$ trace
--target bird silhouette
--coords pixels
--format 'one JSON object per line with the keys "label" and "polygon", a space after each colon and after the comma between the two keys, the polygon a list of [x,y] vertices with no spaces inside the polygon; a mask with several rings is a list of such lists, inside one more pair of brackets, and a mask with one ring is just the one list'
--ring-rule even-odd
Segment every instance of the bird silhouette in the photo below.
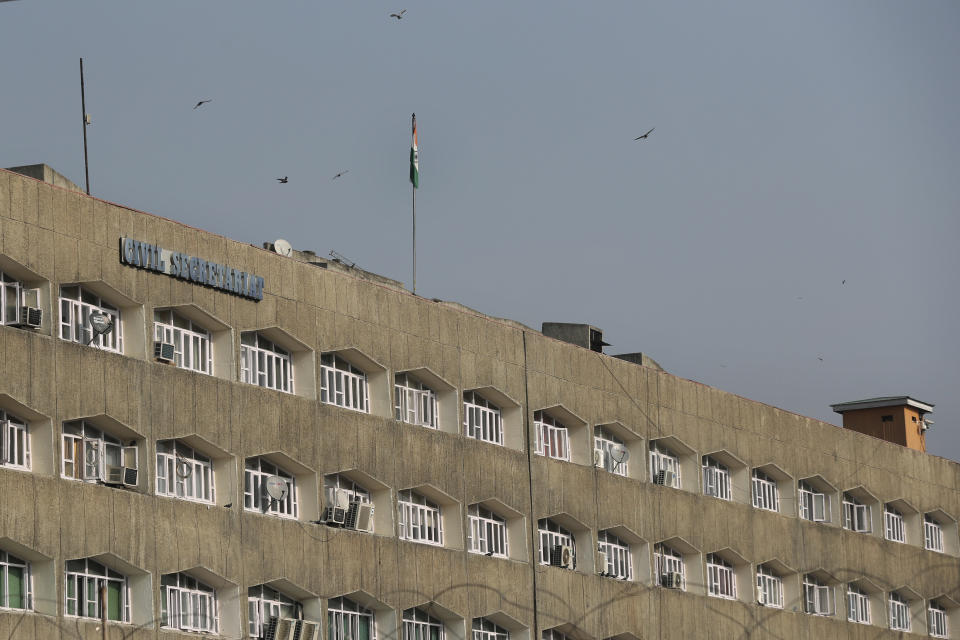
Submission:
{"label": "bird silhouette", "polygon": [[388,16],[390,17],[397,18],[395,19],[401,20],[403,16],[406,12],[408,10],[404,9],[397,13],[392,13]]}
{"label": "bird silhouette", "polygon": [[823,360],[824,360],[822,356],[818,356],[818,361],[823,362]]}
{"label": "bird silhouette", "polygon": [[331,178],[333,180],[339,178],[349,172],[349,170],[343,170]]}
{"label": "bird silhouette", "polygon": [[842,281],[842,285],[844,285],[846,281],[845,279],[843,280]]}
{"label": "bird silhouette", "polygon": [[282,178],[276,178],[277,181],[282,184],[287,184],[288,182],[288,178],[289,177],[285,176]]}
{"label": "bird silhouette", "polygon": [[198,101],[196,105],[193,108],[194,110],[203,105],[212,101],[212,99],[208,99],[206,100],[202,100]]}
{"label": "bird silhouette", "polygon": [[655,128],[652,128],[644,134],[635,138],[635,142],[636,141],[643,139],[647,139],[650,134],[654,129]]}

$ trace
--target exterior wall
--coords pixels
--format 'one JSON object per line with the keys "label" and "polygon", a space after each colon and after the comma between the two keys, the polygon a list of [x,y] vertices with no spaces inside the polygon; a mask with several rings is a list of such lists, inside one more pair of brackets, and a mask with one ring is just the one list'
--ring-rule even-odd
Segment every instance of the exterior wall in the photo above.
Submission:
{"label": "exterior wall", "polygon": [[[917,450],[922,452],[926,452],[925,441],[925,433],[921,430],[922,418],[922,413],[912,406],[892,406],[886,407],[853,410],[844,412],[843,417],[843,428],[852,430]],[[882,416],[892,416],[893,420],[888,422],[882,422]]]}
{"label": "exterior wall", "polygon": [[[160,575],[198,568],[220,577],[223,592],[238,601],[227,637],[239,637],[245,628],[247,587],[282,578],[317,600],[363,591],[383,612],[378,620],[395,629],[404,608],[432,603],[464,620],[500,613],[535,639],[542,630],[568,624],[582,637],[690,638],[711,629],[711,637],[796,637],[895,638],[882,618],[869,627],[847,623],[841,616],[808,616],[795,599],[782,611],[759,608],[751,596],[735,601],[707,599],[701,580],[684,593],[653,586],[649,577],[629,583],[595,575],[592,544],[581,545],[578,571],[538,565],[536,520],[554,516],[582,525],[586,541],[605,528],[621,527],[635,534],[634,565],[650,564],[653,543],[675,537],[687,541],[700,568],[708,552],[730,549],[752,567],[775,559],[792,571],[785,579],[798,584],[803,572],[825,569],[841,583],[865,577],[885,591],[907,586],[926,599],[945,595],[960,601],[960,559],[840,528],[837,517],[828,525],[752,508],[749,494],[730,502],[651,484],[648,472],[627,479],[590,466],[548,459],[531,454],[533,412],[561,405],[590,426],[619,422],[645,441],[673,435],[701,455],[725,449],[751,468],[773,463],[795,480],[819,474],[839,491],[863,486],[882,502],[902,498],[922,513],[939,509],[955,517],[960,513],[960,465],[790,413],[664,373],[548,338],[538,332],[301,262],[0,170],[0,253],[50,282],[47,308],[55,310],[60,283],[101,282],[142,308],[141,345],[151,342],[153,308],[192,304],[231,328],[234,355],[244,331],[277,327],[315,355],[352,348],[386,368],[390,395],[394,373],[426,367],[461,391],[491,387],[520,404],[522,419],[506,425],[525,446],[517,450],[322,404],[318,398],[280,393],[240,382],[238,357],[224,378],[200,375],[138,357],[108,353],[58,339],[53,310],[37,333],[0,326],[0,401],[24,406],[53,425],[33,445],[53,456],[52,474],[0,469],[0,548],[13,543],[51,561],[57,592],[41,594],[52,614],[0,611],[0,636],[27,639],[100,638],[97,621],[64,617],[64,562],[108,553],[150,578],[153,601],[146,624],[108,625],[108,637],[138,639],[196,637],[157,627]],[[466,552],[462,538],[443,549],[402,541],[391,531],[365,534],[243,511],[244,458],[270,453],[297,463],[303,500],[318,503],[324,475],[355,469],[389,487],[394,502],[398,490],[426,485],[458,503],[451,516],[466,522],[466,506],[493,499],[522,514],[528,531],[526,561],[490,558]],[[140,446],[141,478],[135,491],[60,479],[62,421],[104,415],[131,430]],[[212,506],[154,496],[156,441],[194,435],[231,456],[236,484]],[[125,235],[241,268],[265,277],[264,299],[259,303],[119,263],[117,240]],[[571,446],[593,447],[583,436]],[[320,389],[318,363],[311,382]],[[645,455],[630,460],[646,469]]]}

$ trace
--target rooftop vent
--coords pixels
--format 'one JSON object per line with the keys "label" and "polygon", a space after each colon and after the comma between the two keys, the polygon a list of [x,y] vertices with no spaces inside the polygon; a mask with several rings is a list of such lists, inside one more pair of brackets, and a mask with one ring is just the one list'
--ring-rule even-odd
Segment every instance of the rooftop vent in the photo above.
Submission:
{"label": "rooftop vent", "polygon": [[601,329],[585,324],[544,322],[542,326],[542,333],[547,336],[589,349],[599,353],[603,353],[603,347],[610,344],[603,341],[603,335]]}
{"label": "rooftop vent", "polygon": [[932,412],[934,405],[916,400],[908,396],[888,396],[841,403],[831,405],[833,411],[843,416],[843,428],[853,430],[919,451],[926,452],[925,433],[934,422],[925,417],[928,413]]}

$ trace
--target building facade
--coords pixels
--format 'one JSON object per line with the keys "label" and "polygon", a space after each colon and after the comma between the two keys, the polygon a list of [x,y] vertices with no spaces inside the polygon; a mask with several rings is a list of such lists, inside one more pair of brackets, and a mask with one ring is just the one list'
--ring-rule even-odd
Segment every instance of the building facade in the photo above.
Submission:
{"label": "building facade", "polygon": [[960,464],[784,411],[669,374],[646,356],[619,358],[599,353],[603,336],[587,333],[585,347],[572,344],[570,325],[539,331],[450,303],[416,297],[392,281],[294,251],[286,256],[86,196],[41,170],[35,178],[0,170],[0,270],[2,289],[0,405],[0,638],[100,638],[281,637],[334,640],[581,640],[680,638],[899,638],[907,634],[960,638]]}

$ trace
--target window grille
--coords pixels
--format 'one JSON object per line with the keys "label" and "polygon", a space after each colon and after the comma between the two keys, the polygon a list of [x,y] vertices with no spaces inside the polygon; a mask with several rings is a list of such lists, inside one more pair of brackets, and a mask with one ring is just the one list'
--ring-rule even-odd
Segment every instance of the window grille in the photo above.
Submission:
{"label": "window grille", "polygon": [[101,595],[101,587],[106,586],[106,616],[109,621],[130,622],[129,585],[125,576],[93,560],[87,559],[67,560],[65,575],[66,615],[100,619],[103,614]]}
{"label": "window grille", "polygon": [[506,522],[504,518],[489,510],[479,505],[471,505],[468,510],[468,517],[470,526],[468,544],[469,551],[473,553],[480,553],[496,557],[508,557],[508,543]]}
{"label": "window grille", "polygon": [[575,568],[575,545],[573,533],[550,519],[542,519],[537,522],[540,541],[539,558],[540,564],[545,565],[562,566],[562,547],[570,547],[574,559],[570,568]]}
{"label": "window grille", "polygon": [[870,624],[870,614],[869,597],[863,590],[850,583],[847,588],[848,621],[861,624]]}
{"label": "window grille", "polygon": [[0,409],[0,467],[5,467],[26,470],[31,470],[31,441],[29,429],[27,423],[10,413]]}
{"label": "window grille", "polygon": [[799,514],[801,518],[815,522],[829,522],[830,518],[830,496],[818,491],[811,485],[805,481],[800,481],[798,485],[799,501]]}
{"label": "window grille", "polygon": [[255,332],[241,333],[241,381],[270,389],[288,393],[294,393],[294,370],[290,352]]}
{"label": "window grille", "polygon": [[213,460],[185,444],[175,440],[157,441],[157,494],[197,502],[211,504],[215,503],[215,489]]}
{"label": "window grille", "polygon": [[902,514],[897,510],[887,504],[884,511],[885,535],[886,539],[897,542],[904,543],[906,542],[905,534],[904,519]]}
{"label": "window grille", "polygon": [[910,613],[908,604],[906,600],[896,592],[891,592],[889,596],[890,629],[895,630],[910,631]]}
{"label": "window grille", "polygon": [[849,493],[844,493],[842,502],[844,519],[843,524],[844,528],[850,530],[858,532],[867,533],[871,532],[871,507],[863,503]]}
{"label": "window grille", "polygon": [[410,490],[398,491],[399,527],[400,539],[438,546],[443,546],[443,536],[441,512],[440,506],[416,492]]}
{"label": "window grille", "polygon": [[500,408],[476,393],[467,391],[463,393],[464,413],[464,428],[465,436],[498,445],[503,445],[503,431]]}
{"label": "window grille", "polygon": [[925,548],[933,551],[940,552],[944,552],[943,539],[943,534],[941,525],[931,515],[924,515],[924,530]]}
{"label": "window grille", "polygon": [[510,632],[505,629],[486,619],[487,618],[474,618],[472,622],[472,640],[510,640]]}
{"label": "window grille", "polygon": [[752,475],[753,499],[753,507],[776,512],[779,511],[779,496],[778,487],[776,481],[768,475],[759,469],[754,469]]}
{"label": "window grille", "polygon": [[733,566],[715,554],[708,554],[706,559],[708,583],[708,593],[710,596],[728,599],[736,599],[737,595],[736,578],[734,571]]}
{"label": "window grille", "polygon": [[[60,337],[64,340],[92,346],[115,353],[123,353],[123,330],[121,312],[118,308],[104,300],[99,296],[79,286],[62,286],[59,300],[61,316],[60,321]],[[92,312],[98,312],[108,315],[113,323],[113,329],[107,334],[95,335],[89,321]]]}
{"label": "window grille", "polygon": [[[271,462],[261,457],[246,459],[244,479],[244,506],[246,510],[259,512],[278,516],[283,518],[296,519],[298,515],[298,494],[295,476],[287,472]],[[266,480],[271,476],[277,476],[286,481],[288,488],[287,494],[283,500],[277,500],[270,497],[266,491]]]}
{"label": "window grille", "polygon": [[63,449],[61,473],[63,477],[93,483],[99,482],[106,478],[106,466],[138,468],[138,451],[136,446],[123,446],[120,440],[102,431],[87,421],[79,420],[63,424],[62,444]]}
{"label": "window grille", "polygon": [[708,456],[704,456],[702,465],[703,471],[703,488],[704,494],[724,500],[731,500],[732,496],[731,489],[731,480],[729,468],[725,465]]}
{"label": "window grille", "polygon": [[602,463],[602,467],[607,471],[625,477],[629,475],[629,461],[616,462],[611,454],[611,449],[618,445],[623,446],[625,443],[619,438],[603,427],[597,426],[594,430],[594,450],[595,460]]}
{"label": "window grille", "polygon": [[186,574],[176,573],[161,576],[161,626],[195,632],[218,633],[218,602],[216,593],[213,588]]}
{"label": "window grille", "polygon": [[28,610],[33,609],[32,596],[32,582],[30,570],[30,563],[4,551],[0,550],[0,608]]}
{"label": "window grille", "polygon": [[757,591],[760,602],[765,606],[782,609],[784,604],[783,591],[783,583],[782,578],[764,565],[757,566]]}
{"label": "window grille", "polygon": [[680,590],[686,590],[685,571],[685,565],[682,555],[674,549],[664,544],[657,544],[654,548],[654,572],[657,577],[657,581],[658,585],[664,586],[666,582],[667,577],[673,574],[680,574]]}
{"label": "window grille", "polygon": [[569,436],[568,428],[548,414],[542,411],[536,411],[534,415],[535,441],[535,453],[543,456],[566,461],[570,461]]}
{"label": "window grille", "polygon": [[211,333],[201,326],[171,310],[155,311],[154,334],[155,342],[174,344],[174,363],[176,367],[210,375],[213,375],[213,357]]}
{"label": "window grille", "polygon": [[670,486],[677,488],[681,488],[681,468],[678,456],[667,448],[657,443],[650,444],[650,456],[651,482],[657,482],[658,478],[662,472],[672,471],[673,477]]}
{"label": "window grille", "polygon": [[949,638],[948,620],[946,609],[931,601],[928,610],[928,621],[930,636],[938,638]]}
{"label": "window grille", "polygon": [[298,602],[266,585],[260,585],[248,588],[248,625],[250,638],[263,638],[271,617],[284,618],[298,618],[302,609]]}
{"label": "window grille", "polygon": [[321,355],[321,401],[328,404],[365,413],[370,413],[369,400],[369,387],[366,373],[335,354],[329,353]]}
{"label": "window grille", "polygon": [[418,608],[411,608],[404,611],[402,616],[403,628],[403,640],[444,640],[445,636],[444,626],[442,622]]}
{"label": "window grille", "polygon": [[373,611],[345,597],[339,597],[328,600],[328,631],[327,640],[376,640],[376,625]]}
{"label": "window grille", "polygon": [[401,421],[434,429],[438,428],[438,409],[437,396],[435,391],[406,374],[395,375],[395,418]]}
{"label": "window grille", "polygon": [[599,531],[598,536],[598,550],[606,555],[607,562],[605,567],[598,567],[598,570],[603,572],[608,576],[624,580],[633,580],[632,555],[630,551],[630,545],[613,534],[606,531]]}
{"label": "window grille", "polygon": [[808,573],[803,580],[804,604],[804,612],[814,615],[829,616],[833,614],[833,606],[832,587],[824,584]]}

